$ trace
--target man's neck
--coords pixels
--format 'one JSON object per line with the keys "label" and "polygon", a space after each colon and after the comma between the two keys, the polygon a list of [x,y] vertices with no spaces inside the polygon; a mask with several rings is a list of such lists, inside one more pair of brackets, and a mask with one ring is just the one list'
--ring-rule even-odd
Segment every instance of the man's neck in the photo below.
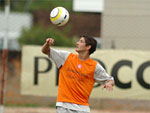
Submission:
{"label": "man's neck", "polygon": [[79,53],[79,55],[78,56],[80,60],[86,60],[90,58],[90,55],[86,53]]}

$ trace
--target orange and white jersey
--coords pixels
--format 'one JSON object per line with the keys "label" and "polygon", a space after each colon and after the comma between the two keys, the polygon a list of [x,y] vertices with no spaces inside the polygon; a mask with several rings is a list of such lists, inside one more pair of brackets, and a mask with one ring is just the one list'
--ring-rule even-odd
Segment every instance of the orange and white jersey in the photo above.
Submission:
{"label": "orange and white jersey", "polygon": [[[79,106],[78,111],[80,108],[81,112],[87,106],[86,112],[87,110],[89,113],[89,102],[88,104],[89,97],[93,88],[94,82],[103,83],[104,83],[109,80],[112,80],[113,78],[107,74],[103,67],[98,63],[92,59],[90,58],[86,60],[81,60],[79,59],[77,54],[75,54],[65,51],[61,51],[55,50],[51,48],[50,51],[50,57],[55,63],[59,69],[59,84],[57,100],[57,106],[61,106],[66,107],[65,105],[69,105],[65,103],[71,103]],[[77,110],[77,107],[73,107],[73,110]]]}

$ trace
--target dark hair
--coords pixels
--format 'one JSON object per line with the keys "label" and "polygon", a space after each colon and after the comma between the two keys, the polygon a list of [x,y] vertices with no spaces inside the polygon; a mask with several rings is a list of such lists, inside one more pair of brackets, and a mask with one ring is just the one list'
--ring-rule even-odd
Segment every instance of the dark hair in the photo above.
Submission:
{"label": "dark hair", "polygon": [[96,49],[97,45],[97,41],[92,37],[90,36],[85,35],[81,36],[84,37],[86,45],[87,46],[91,45],[91,47],[89,51],[89,55],[93,53]]}

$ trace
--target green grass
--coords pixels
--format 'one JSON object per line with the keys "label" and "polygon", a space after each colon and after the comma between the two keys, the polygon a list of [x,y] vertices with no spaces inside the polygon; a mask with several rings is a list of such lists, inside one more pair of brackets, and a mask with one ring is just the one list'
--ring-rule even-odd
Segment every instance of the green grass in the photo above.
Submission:
{"label": "green grass", "polygon": [[48,106],[51,108],[56,108],[56,103],[52,103]]}
{"label": "green grass", "polygon": [[36,104],[5,104],[5,106],[10,107],[40,107],[40,105]]}
{"label": "green grass", "polygon": [[[43,107],[45,105],[33,104],[6,104],[3,106],[10,107],[33,107],[34,108]],[[44,107],[56,108],[56,103],[51,103],[50,105]]]}

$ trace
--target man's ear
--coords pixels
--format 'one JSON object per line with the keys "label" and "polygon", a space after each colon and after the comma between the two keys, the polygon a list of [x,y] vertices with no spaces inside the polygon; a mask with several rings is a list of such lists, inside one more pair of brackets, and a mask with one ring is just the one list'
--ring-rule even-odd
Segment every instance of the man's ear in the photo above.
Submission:
{"label": "man's ear", "polygon": [[88,45],[87,48],[89,51],[91,47],[91,45]]}

